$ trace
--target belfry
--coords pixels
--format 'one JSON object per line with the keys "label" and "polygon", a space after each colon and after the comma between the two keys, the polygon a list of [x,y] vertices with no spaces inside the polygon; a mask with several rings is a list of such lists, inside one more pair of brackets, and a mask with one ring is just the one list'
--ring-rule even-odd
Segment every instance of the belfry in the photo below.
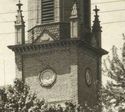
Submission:
{"label": "belfry", "polygon": [[19,2],[17,5],[18,7],[17,14],[17,18],[15,23],[16,37],[16,44],[14,45],[8,46],[11,50],[15,52],[16,73],[16,77],[20,78],[24,81],[30,86],[31,90],[36,92],[39,98],[45,98],[48,102],[57,103],[63,103],[67,101],[71,101],[84,106],[86,102],[90,107],[95,106],[99,99],[99,95],[98,94],[99,90],[99,86],[97,82],[101,82],[101,57],[108,52],[101,48],[101,32],[102,32],[99,19],[98,13],[99,9],[95,6],[95,18],[91,29],[91,0],[28,0],[28,29],[29,27],[28,34],[28,44],[25,40],[25,23],[23,19],[21,7],[23,5]]}

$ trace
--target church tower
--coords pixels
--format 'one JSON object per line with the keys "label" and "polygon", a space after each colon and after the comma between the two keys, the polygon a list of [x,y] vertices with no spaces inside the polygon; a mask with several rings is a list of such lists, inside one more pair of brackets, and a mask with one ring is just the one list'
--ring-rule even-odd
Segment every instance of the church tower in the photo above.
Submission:
{"label": "church tower", "polygon": [[[28,42],[30,43],[25,43],[25,36],[22,36],[23,32],[20,35],[22,40],[20,44],[12,45],[8,47],[15,52],[16,74],[17,78],[20,78],[26,82],[30,86],[31,90],[36,92],[39,98],[45,98],[48,102],[57,103],[63,103],[67,101],[71,101],[75,103],[79,104],[83,106],[86,104],[91,107],[93,107],[97,104],[99,95],[98,94],[99,90],[99,86],[96,82],[101,82],[101,57],[108,52],[101,48],[101,28],[98,13],[98,10],[96,6],[95,11],[95,18],[93,26],[91,31],[91,4],[90,0],[28,0],[28,9],[29,13],[28,18],[29,16],[28,27],[29,27],[28,34]],[[20,28],[23,29],[24,27],[24,23]],[[16,28],[17,32],[18,30],[17,26]],[[17,34],[15,38],[18,38]]]}

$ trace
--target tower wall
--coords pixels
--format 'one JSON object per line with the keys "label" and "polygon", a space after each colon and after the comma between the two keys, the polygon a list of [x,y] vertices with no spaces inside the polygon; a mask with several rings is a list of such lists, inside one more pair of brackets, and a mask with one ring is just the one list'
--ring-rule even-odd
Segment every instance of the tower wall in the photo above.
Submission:
{"label": "tower wall", "polygon": [[[23,75],[27,84],[30,86],[31,90],[36,92],[39,98],[45,98],[47,101],[57,103],[63,103],[66,101],[72,101],[76,103],[78,103],[84,106],[85,106],[85,103],[89,105],[91,107],[97,104],[98,98],[97,99],[98,89],[96,83],[98,79],[98,68],[98,60],[97,55],[95,52],[91,51],[91,49],[80,46],[72,45],[73,46],[65,47],[59,47],[46,49],[38,51],[24,53],[23,56]],[[40,85],[39,75],[41,71],[45,69],[49,69],[49,68],[53,69],[56,73],[57,77],[55,83],[50,87],[44,87]],[[90,68],[92,72],[92,84],[89,86],[87,85],[86,80],[85,72],[86,68]],[[20,65],[20,61],[21,57],[20,58],[18,57],[17,65]],[[19,76],[19,69],[17,69]]]}
{"label": "tower wall", "polygon": [[[37,10],[38,8],[39,10],[40,6],[39,4],[39,9],[37,6],[37,1],[39,0],[28,0],[28,29],[30,29],[35,26],[36,26],[37,22],[37,16],[38,18],[37,14]],[[41,20],[41,17],[40,18]]]}
{"label": "tower wall", "polygon": [[[74,0],[54,0],[54,21],[52,22],[69,22],[69,18],[71,13],[71,10],[73,3]],[[28,0],[28,11],[29,9],[28,17],[29,21],[28,22],[28,28],[30,29],[34,27],[35,26],[44,24],[42,22],[42,10],[41,12],[42,8],[42,6],[41,2],[42,4],[41,0]]]}
{"label": "tower wall", "polygon": [[[77,77],[78,71],[77,58],[77,51],[76,47],[71,47],[73,48],[67,47],[59,47],[61,48],[47,49],[49,50],[40,51],[36,51],[34,55],[34,52],[27,54],[27,53],[23,55],[23,72],[25,79],[26,83],[30,86],[31,90],[36,92],[39,98],[45,98],[47,101],[52,102],[58,103],[68,101],[78,102],[77,87]],[[56,72],[56,76],[57,76],[56,80],[52,87],[44,87],[40,85],[39,75],[44,69],[48,69],[46,68],[54,70]],[[17,65],[20,65],[20,61],[21,57],[18,57]],[[17,69],[19,77],[20,77],[19,71],[21,70]]]}
{"label": "tower wall", "polygon": [[[78,96],[79,104],[83,105],[84,107],[86,103],[89,107],[93,108],[93,106],[97,104],[98,100],[97,96],[98,92],[98,89],[97,84],[98,78],[97,78],[99,74],[98,73],[98,61],[97,54],[92,51],[89,49],[83,48],[85,47],[80,47],[78,51],[78,68],[79,66],[78,71]],[[88,67],[91,71],[92,84],[90,85],[87,84],[86,79],[86,72],[85,72]]]}

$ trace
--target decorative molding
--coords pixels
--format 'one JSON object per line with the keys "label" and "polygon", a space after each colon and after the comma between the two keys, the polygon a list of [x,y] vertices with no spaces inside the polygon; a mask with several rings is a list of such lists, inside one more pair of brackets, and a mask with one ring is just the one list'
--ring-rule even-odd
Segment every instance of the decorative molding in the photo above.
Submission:
{"label": "decorative molding", "polygon": [[45,33],[49,35],[53,40],[57,40],[55,35],[50,32],[49,31],[48,29],[44,29],[42,33],[41,31],[41,34],[37,37],[36,38],[33,42],[33,43],[40,42],[38,40],[42,39],[43,34]]}
{"label": "decorative molding", "polygon": [[62,38],[69,38],[70,36],[70,31],[68,29],[70,28],[70,24],[68,23],[62,23],[59,22],[55,23],[41,25],[38,25],[34,27],[28,31],[28,39],[31,43],[38,38],[39,38],[39,36],[45,31],[43,30],[47,30],[48,31],[50,35],[53,35],[51,36],[55,39],[53,40],[58,40]]}
{"label": "decorative molding", "polygon": [[[40,85],[43,87],[51,87],[54,83],[56,81],[57,75],[55,71],[49,68],[47,69],[46,69],[39,73],[39,77]],[[48,75],[48,76],[47,77],[47,75]],[[51,76],[50,77],[50,75],[51,75]]]}
{"label": "decorative molding", "polygon": [[74,45],[82,47],[83,46],[87,48],[87,49],[91,49],[91,50],[99,55],[104,55],[108,53],[108,52],[101,48],[97,48],[93,47],[88,43],[82,40],[76,39],[70,39],[66,40],[60,40],[48,42],[44,42],[31,44],[32,43],[21,45],[17,45],[9,46],[7,47],[16,53],[21,53],[19,54],[27,53],[32,51],[43,50],[52,48],[63,47],[67,47],[73,45]]}

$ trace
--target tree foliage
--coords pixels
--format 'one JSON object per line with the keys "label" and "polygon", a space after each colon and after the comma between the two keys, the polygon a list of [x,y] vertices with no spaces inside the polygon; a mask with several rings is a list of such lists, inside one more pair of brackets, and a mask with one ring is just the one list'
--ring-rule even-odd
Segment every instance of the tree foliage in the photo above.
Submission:
{"label": "tree foliage", "polygon": [[[80,112],[84,112],[84,110],[81,105],[76,105],[70,102],[65,102],[65,106],[63,107],[59,104],[50,104],[46,102],[42,97],[42,99],[38,99],[36,94],[31,92],[30,93],[30,88],[28,86],[18,79],[17,78],[14,82],[14,86],[9,86],[5,89],[6,88],[0,89],[0,93],[2,96],[2,102],[0,106],[0,112],[77,112],[75,111]],[[95,112],[94,110],[93,112]]]}
{"label": "tree foliage", "polygon": [[102,100],[104,104],[107,109],[110,109],[110,112],[112,111],[112,108],[118,109],[119,112],[125,112],[125,67],[124,63],[121,58],[120,60],[118,53],[117,52],[117,48],[114,46],[113,45],[112,52],[112,58],[111,56],[107,58],[104,62],[104,69],[103,71],[109,79],[108,83],[107,84],[107,85],[102,88]]}

